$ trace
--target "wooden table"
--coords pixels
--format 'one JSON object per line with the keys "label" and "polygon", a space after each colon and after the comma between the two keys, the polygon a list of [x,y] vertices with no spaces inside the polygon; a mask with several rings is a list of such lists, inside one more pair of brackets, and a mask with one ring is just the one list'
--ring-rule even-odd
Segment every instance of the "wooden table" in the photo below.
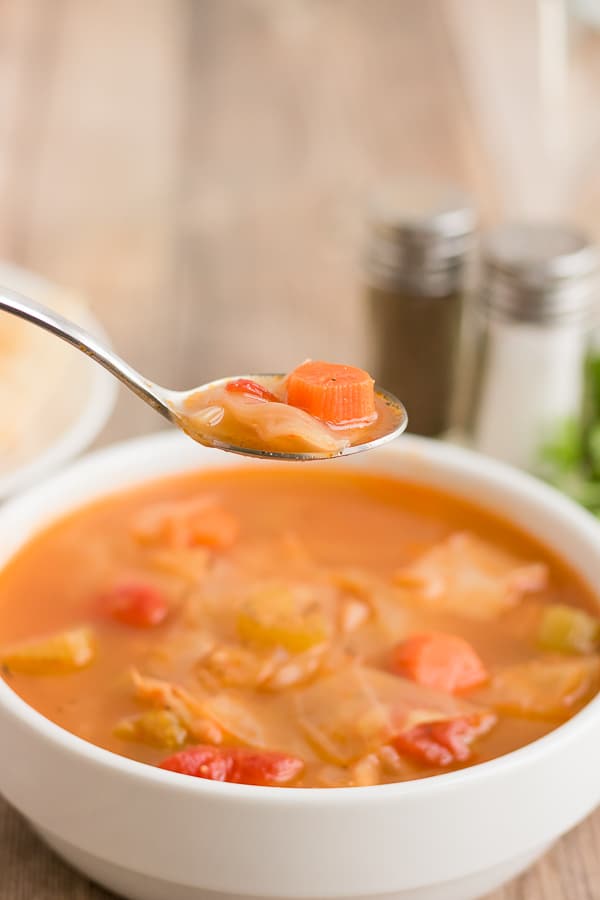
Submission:
{"label": "wooden table", "polygon": [[[493,49],[494,24],[483,20],[474,38],[473,23],[490,4],[461,0],[108,0],[0,0],[0,254],[84,293],[126,357],[152,378],[174,387],[185,387],[227,372],[286,369],[307,355],[362,362],[365,350],[358,262],[365,197],[379,179],[415,171],[461,182],[477,197],[485,220],[507,209],[507,170],[499,171],[489,149],[489,116],[478,122],[485,77],[473,78],[480,38]],[[0,804],[0,900],[93,900],[107,895],[67,869],[46,850],[16,814]],[[492,900],[597,900],[600,895],[600,817],[599,813],[566,838],[532,871],[494,896]],[[158,417],[124,393],[102,443],[161,427]],[[591,172],[581,207],[583,220],[598,221],[600,182]],[[520,3],[519,12],[531,17],[532,3]],[[501,4],[504,16],[515,0]]]}

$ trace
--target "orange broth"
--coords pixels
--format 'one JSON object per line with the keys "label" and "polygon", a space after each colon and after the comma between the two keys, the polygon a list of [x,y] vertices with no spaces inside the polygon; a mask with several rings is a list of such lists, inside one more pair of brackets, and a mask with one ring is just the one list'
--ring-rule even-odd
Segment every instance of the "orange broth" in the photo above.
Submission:
{"label": "orange broth", "polygon": [[[301,761],[291,778],[270,781],[242,775],[237,780],[311,787],[356,785],[411,780],[491,759],[538,739],[574,714],[598,689],[597,599],[567,563],[511,523],[448,493],[388,477],[320,466],[300,467],[265,464],[175,476],[126,491],[75,511],[32,539],[0,574],[0,655],[4,679],[28,704],[67,730],[101,747],[152,765],[198,744],[218,755],[239,747],[284,754]],[[417,675],[393,669],[394,650],[416,634],[439,634],[463,637],[482,662],[486,678],[468,690],[446,691],[420,684]],[[30,644],[85,625],[94,657],[58,673],[45,658],[33,672],[27,656]],[[539,634],[548,609],[581,610],[591,633],[590,644],[576,649],[541,645]],[[124,620],[113,595],[134,585],[147,587],[166,604],[163,620],[139,627]],[[479,732],[449,732],[447,722],[478,722]],[[463,579],[477,579],[475,601]],[[551,701],[546,683],[559,693]]]}

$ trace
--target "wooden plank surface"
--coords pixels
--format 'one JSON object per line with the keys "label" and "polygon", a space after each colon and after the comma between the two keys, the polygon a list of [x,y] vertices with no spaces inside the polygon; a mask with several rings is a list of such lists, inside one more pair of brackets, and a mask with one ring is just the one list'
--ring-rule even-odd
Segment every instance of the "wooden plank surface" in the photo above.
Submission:
{"label": "wooden plank surface", "polygon": [[[484,218],[493,218],[500,206],[494,169],[478,119],[478,101],[464,84],[465,70],[457,58],[456,3],[431,0],[101,0],[0,0],[0,254],[85,294],[124,355],[149,376],[172,387],[185,387],[231,371],[284,369],[307,355],[362,361],[366,352],[359,269],[362,223],[367,193],[379,180],[411,172],[459,181],[477,196]],[[55,860],[14,812],[0,803],[0,900],[89,900],[108,896]],[[600,890],[600,818],[598,814],[569,835],[530,872],[494,895],[493,900],[598,900]],[[162,427],[159,418],[124,392],[102,443]],[[600,204],[592,207],[588,191],[586,213],[592,221]]]}

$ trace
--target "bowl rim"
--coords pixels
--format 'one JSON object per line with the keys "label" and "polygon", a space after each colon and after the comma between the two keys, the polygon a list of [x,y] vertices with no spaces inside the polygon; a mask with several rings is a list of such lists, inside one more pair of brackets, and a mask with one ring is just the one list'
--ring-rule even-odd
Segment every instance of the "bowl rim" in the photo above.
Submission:
{"label": "bowl rim", "polygon": [[[471,765],[459,770],[408,781],[369,786],[320,788],[272,787],[233,784],[179,775],[107,750],[69,732],[33,708],[15,692],[5,680],[0,677],[0,706],[27,728],[58,749],[120,776],[170,791],[236,802],[318,807],[370,802],[376,804],[397,802],[404,798],[454,790],[462,785],[472,785],[519,770],[534,763],[549,752],[563,753],[571,743],[581,738],[600,716],[600,692],[570,719],[529,744],[491,760]],[[552,507],[553,514],[563,516],[568,526],[600,544],[600,523],[589,513],[553,488],[530,475],[465,448],[406,434],[380,453],[390,455],[401,453],[414,454],[449,471],[459,469],[469,477],[469,470],[476,469],[479,476],[500,486],[508,484],[540,507]],[[76,477],[103,465],[106,470],[123,467],[127,459],[136,459],[140,451],[166,454],[191,440],[176,433],[163,431],[117,443],[85,455],[64,469],[5,503],[0,509],[0,526],[22,509],[40,510],[45,493],[53,493]],[[180,458],[160,472],[140,477],[138,471],[115,489],[81,497],[78,502],[69,502],[62,513],[52,516],[42,526],[99,498],[160,478],[174,476],[203,466],[199,456],[198,466],[183,464]],[[7,554],[6,562],[26,543],[27,539]],[[213,455],[218,452],[195,447]]]}

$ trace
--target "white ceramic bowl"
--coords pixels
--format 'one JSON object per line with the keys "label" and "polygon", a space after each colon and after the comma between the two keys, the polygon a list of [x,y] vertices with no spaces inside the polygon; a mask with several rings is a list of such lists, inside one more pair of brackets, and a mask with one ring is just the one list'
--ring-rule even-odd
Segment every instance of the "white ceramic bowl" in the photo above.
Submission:
{"label": "white ceramic bowl", "polygon": [[[573,719],[543,739],[499,759],[460,771],[410,783],[348,789],[277,789],[233,785],[182,777],[111,754],[69,734],[31,709],[0,680],[0,790],[25,815],[51,847],[72,864],[105,886],[134,900],[240,900],[244,898],[352,898],[360,900],[471,900],[493,889],[525,867],[599,803],[600,698],[593,701]],[[600,584],[600,528],[590,516],[549,488],[509,468],[456,447],[405,437],[389,448],[331,464],[389,472],[450,489],[506,515],[556,549],[591,583]],[[95,497],[159,475],[201,467],[260,464],[198,447],[180,435],[162,434],[104,450],[84,460],[0,510],[0,564],[10,557],[34,532],[60,514]]]}

